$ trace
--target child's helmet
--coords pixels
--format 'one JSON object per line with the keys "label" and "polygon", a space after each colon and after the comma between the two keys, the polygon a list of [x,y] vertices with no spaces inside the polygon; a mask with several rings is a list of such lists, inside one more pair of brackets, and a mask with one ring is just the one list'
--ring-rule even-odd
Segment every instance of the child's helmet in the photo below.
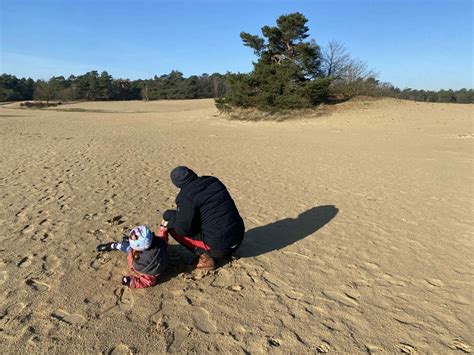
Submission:
{"label": "child's helmet", "polygon": [[146,226],[142,225],[134,228],[130,231],[129,236],[131,236],[133,232],[137,237],[136,240],[129,239],[130,245],[131,248],[137,251],[142,251],[147,249],[151,246],[153,238],[153,234],[149,228]]}

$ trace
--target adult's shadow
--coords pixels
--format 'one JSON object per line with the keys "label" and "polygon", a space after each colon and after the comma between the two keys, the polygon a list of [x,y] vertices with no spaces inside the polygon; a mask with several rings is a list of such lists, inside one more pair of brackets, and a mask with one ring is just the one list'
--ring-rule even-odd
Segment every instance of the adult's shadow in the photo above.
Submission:
{"label": "adult's shadow", "polygon": [[321,228],[337,215],[339,210],[333,205],[325,205],[312,208],[298,215],[297,219],[287,218],[271,223],[267,225],[254,228],[245,233],[244,240],[237,253],[240,257],[253,257],[283,248],[312,234]]}

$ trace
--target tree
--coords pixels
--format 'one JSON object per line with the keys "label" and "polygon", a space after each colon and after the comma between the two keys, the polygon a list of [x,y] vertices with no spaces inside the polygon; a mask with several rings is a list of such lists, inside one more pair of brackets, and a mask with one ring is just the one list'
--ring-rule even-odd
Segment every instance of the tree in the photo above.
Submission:
{"label": "tree", "polygon": [[378,82],[376,79],[376,74],[368,68],[366,62],[356,58],[352,58],[347,51],[346,47],[342,43],[335,41],[330,41],[327,47],[322,50],[322,63],[321,67],[323,75],[332,81],[331,90],[334,96],[353,97],[359,95],[371,95],[378,86]]}
{"label": "tree", "polygon": [[52,77],[48,82],[49,90],[52,91],[52,98],[59,100],[65,101],[70,99],[71,94],[69,89],[71,85],[71,83],[62,76],[58,76],[60,77]]}
{"label": "tree", "polygon": [[76,78],[77,88],[76,92],[79,99],[93,100],[97,100],[100,96],[99,89],[99,75],[97,71],[92,71],[87,73]]}
{"label": "tree", "polygon": [[54,99],[55,94],[54,87],[54,86],[47,82],[43,80],[39,80],[36,82],[36,86],[34,94],[34,97],[36,100],[45,101],[48,105],[50,100]]}
{"label": "tree", "polygon": [[277,18],[277,27],[263,26],[261,30],[264,38],[244,32],[241,32],[240,36],[245,45],[253,49],[255,54],[259,57],[259,61],[268,64],[274,63],[279,64],[289,61],[298,65],[303,75],[308,78],[313,78],[319,75],[320,64],[320,49],[315,41],[304,42],[304,40],[309,37],[306,17],[302,14],[298,12],[287,15],[283,15]]}
{"label": "tree", "polygon": [[107,73],[107,71],[103,71],[100,75],[97,80],[97,95],[98,93],[97,99],[104,100],[108,100],[114,98],[114,85],[112,76]]}
{"label": "tree", "polygon": [[320,77],[321,50],[314,40],[304,41],[309,37],[306,17],[300,13],[296,12],[288,15],[282,15],[276,21],[277,27],[263,26],[261,30],[263,37],[243,32],[240,35],[244,45],[253,49],[258,59],[251,74],[228,74],[228,81],[229,88],[224,100],[218,100],[221,107],[224,101],[229,105],[247,107],[256,107],[263,110],[274,111],[288,108],[293,109],[309,107],[325,100],[327,96],[329,80]]}
{"label": "tree", "polygon": [[23,78],[19,79],[12,75],[2,74],[0,77],[0,102],[11,101],[31,100],[33,97],[35,82],[30,78]]}

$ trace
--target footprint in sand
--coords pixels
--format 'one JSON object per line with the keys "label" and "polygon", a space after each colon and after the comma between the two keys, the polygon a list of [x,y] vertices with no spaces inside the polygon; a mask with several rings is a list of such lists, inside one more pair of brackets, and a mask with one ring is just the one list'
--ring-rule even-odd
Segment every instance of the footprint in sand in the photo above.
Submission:
{"label": "footprint in sand", "polygon": [[4,323],[7,323],[11,321],[11,320],[19,317],[21,312],[25,309],[26,306],[27,305],[21,302],[17,302],[19,303],[10,304],[12,305],[8,306],[3,315],[2,319],[5,319]]}
{"label": "footprint in sand", "polygon": [[122,311],[129,311],[133,308],[134,304],[134,299],[131,291],[127,288],[116,289],[115,294],[117,297],[117,304]]}
{"label": "footprint in sand", "polygon": [[366,348],[369,353],[369,354],[373,354],[377,353],[382,352],[382,349],[372,344],[366,344],[365,346]]}
{"label": "footprint in sand", "polygon": [[7,278],[7,271],[0,271],[0,285],[1,285],[6,282]]}
{"label": "footprint in sand", "polygon": [[101,266],[107,263],[111,260],[109,256],[106,255],[108,254],[97,254],[94,258],[90,264],[91,267],[95,270],[101,269],[100,268]]}
{"label": "footprint in sand", "polygon": [[39,225],[43,227],[46,226],[46,227],[50,227],[51,225],[52,224],[50,219],[46,218],[44,219],[43,220],[39,222]]}
{"label": "footprint in sand", "polygon": [[111,225],[120,225],[124,223],[125,223],[126,219],[121,215],[117,215],[119,216],[115,216],[110,219],[107,220],[107,222]]}
{"label": "footprint in sand", "polygon": [[51,238],[51,234],[50,234],[46,232],[41,232],[39,233],[43,235],[40,237],[40,241],[43,242],[48,242]]}
{"label": "footprint in sand", "polygon": [[90,214],[88,213],[83,216],[84,221],[85,220],[91,220],[89,221],[97,219],[98,214],[96,213]]}
{"label": "footprint in sand", "polygon": [[371,285],[369,281],[364,279],[358,279],[356,280],[355,280],[351,283],[357,288],[370,287]]}
{"label": "footprint in sand", "polygon": [[233,283],[234,279],[229,271],[228,271],[224,269],[220,269],[217,273],[217,275],[213,281],[212,281],[211,285],[215,287],[227,287]]}
{"label": "footprint in sand", "polygon": [[338,332],[343,331],[343,329],[341,325],[334,320],[330,318],[329,318],[322,320],[322,324],[331,331],[335,331]]}
{"label": "footprint in sand", "polygon": [[44,262],[42,266],[45,271],[54,271],[59,265],[60,263],[59,258],[53,255],[49,255],[42,258]]}
{"label": "footprint in sand", "polygon": [[133,353],[132,351],[126,344],[120,343],[109,351],[109,354],[112,355],[128,355]]}
{"label": "footprint in sand", "polygon": [[31,265],[31,258],[27,256],[23,258],[18,262],[17,267],[22,268],[23,268],[27,267]]}
{"label": "footprint in sand", "polygon": [[442,280],[436,279],[430,279],[426,280],[430,285],[438,287],[444,287],[445,285]]}
{"label": "footprint in sand", "polygon": [[105,314],[107,314],[112,311],[114,311],[118,309],[123,312],[127,312],[133,309],[134,303],[134,298],[130,289],[126,288],[119,288],[114,291],[116,298],[115,304],[106,308],[95,316],[99,319],[103,318]]}
{"label": "footprint in sand", "polygon": [[329,344],[325,343],[323,343],[317,347],[316,350],[317,353],[328,353],[330,350],[330,348]]}
{"label": "footprint in sand", "polygon": [[338,293],[330,291],[323,291],[322,293],[329,299],[337,302],[349,307],[357,307],[358,303],[352,299]]}
{"label": "footprint in sand", "polygon": [[216,330],[216,326],[211,322],[208,311],[200,307],[195,307],[192,312],[192,317],[195,327],[199,330],[205,333],[214,333]]}
{"label": "footprint in sand", "polygon": [[277,347],[281,346],[281,340],[273,337],[268,337],[268,341],[269,345],[273,347]]}
{"label": "footprint in sand", "polygon": [[232,285],[234,286],[230,286],[229,289],[235,292],[240,292],[242,291],[244,287],[241,285]]}
{"label": "footprint in sand", "polygon": [[467,344],[459,339],[454,339],[451,343],[449,347],[454,350],[460,350],[466,353],[471,353],[472,351],[472,347]]}
{"label": "footprint in sand", "polygon": [[77,314],[70,314],[64,310],[60,309],[51,314],[52,317],[61,321],[62,321],[71,325],[79,324],[85,322],[85,318],[81,315]]}
{"label": "footprint in sand", "polygon": [[369,262],[365,262],[363,266],[361,267],[369,271],[373,272],[378,271],[380,270],[380,266],[378,264]]}
{"label": "footprint in sand", "polygon": [[20,302],[9,305],[0,317],[0,331],[3,338],[16,339],[22,336],[28,326],[24,324],[28,322],[28,314],[22,311],[26,309],[26,304]]}
{"label": "footprint in sand", "polygon": [[405,343],[400,343],[399,346],[401,352],[407,354],[415,354],[416,352],[416,351],[415,347],[409,344]]}
{"label": "footprint in sand", "polygon": [[51,287],[47,284],[42,282],[35,279],[28,279],[24,282],[27,282],[25,283],[34,289],[34,290],[39,291],[49,291]]}
{"label": "footprint in sand", "polygon": [[22,229],[21,233],[25,235],[32,233],[34,230],[34,226],[32,225],[24,225],[26,226]]}
{"label": "footprint in sand", "polygon": [[189,333],[189,331],[186,327],[181,324],[178,325],[178,326],[172,329],[169,329],[169,335],[165,338],[167,338],[167,349],[169,353],[179,352],[180,349],[184,341],[187,337]]}
{"label": "footprint in sand", "polygon": [[87,233],[94,235],[97,241],[102,242],[103,238],[103,236],[107,233],[103,230],[101,229],[97,229],[95,230],[88,230]]}
{"label": "footprint in sand", "polygon": [[355,290],[351,289],[349,289],[344,292],[346,296],[356,301],[361,297],[361,294]]}

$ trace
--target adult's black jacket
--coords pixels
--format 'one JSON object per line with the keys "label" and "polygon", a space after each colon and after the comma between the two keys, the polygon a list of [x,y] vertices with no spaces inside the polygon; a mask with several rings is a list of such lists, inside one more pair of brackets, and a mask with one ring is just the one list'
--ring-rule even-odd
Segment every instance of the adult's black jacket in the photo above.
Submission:
{"label": "adult's black jacket", "polygon": [[176,198],[176,213],[165,213],[165,218],[169,221],[168,228],[174,229],[179,235],[193,237],[200,233],[202,234],[200,238],[212,249],[219,250],[227,250],[234,246],[242,241],[244,234],[244,224],[235,204],[227,189],[221,181],[215,177],[209,176],[201,176],[193,180],[181,188],[181,190]]}

